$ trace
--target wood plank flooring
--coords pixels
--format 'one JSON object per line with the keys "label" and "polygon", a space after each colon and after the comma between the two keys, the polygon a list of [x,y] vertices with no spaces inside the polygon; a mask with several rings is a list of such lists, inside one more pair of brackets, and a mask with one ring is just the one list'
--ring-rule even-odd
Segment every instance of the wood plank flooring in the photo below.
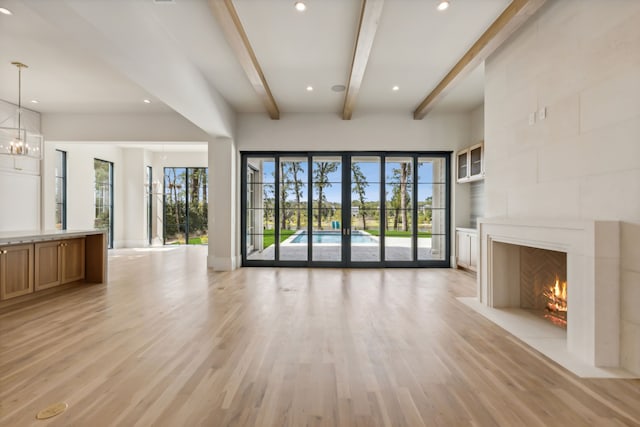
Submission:
{"label": "wood plank flooring", "polygon": [[[401,269],[371,270],[246,268],[227,273],[215,273],[205,268],[206,248],[186,247],[147,251],[117,250],[110,255],[109,284],[69,289],[42,299],[0,308],[0,426],[10,426],[428,426],[640,426],[640,380],[591,380],[577,378],[457,301],[454,297],[474,295],[474,278],[456,270]],[[50,420],[37,421],[34,416],[47,406],[60,401],[69,403],[68,411]]]}

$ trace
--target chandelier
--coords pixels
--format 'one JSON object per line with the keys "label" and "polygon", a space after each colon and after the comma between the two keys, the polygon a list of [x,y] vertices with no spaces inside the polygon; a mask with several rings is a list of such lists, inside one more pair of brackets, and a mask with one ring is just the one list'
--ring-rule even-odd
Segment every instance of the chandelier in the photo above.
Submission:
{"label": "chandelier", "polygon": [[21,87],[21,80],[22,70],[29,67],[21,62],[14,61],[10,63],[18,68],[18,98],[17,121],[17,127],[0,127],[0,154],[6,154],[16,156],[24,156],[40,158],[41,154],[42,136],[27,131],[23,124],[22,116],[23,112],[21,98],[22,98]]}

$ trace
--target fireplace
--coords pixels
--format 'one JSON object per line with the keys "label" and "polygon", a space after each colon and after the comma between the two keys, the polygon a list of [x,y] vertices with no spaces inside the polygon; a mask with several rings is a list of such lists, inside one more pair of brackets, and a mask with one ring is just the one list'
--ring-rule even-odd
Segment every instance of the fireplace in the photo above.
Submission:
{"label": "fireplace", "polygon": [[568,309],[567,298],[567,255],[563,252],[524,246],[519,246],[520,256],[520,307],[540,316],[555,325],[566,329]]}
{"label": "fireplace", "polygon": [[[563,351],[570,358],[592,367],[620,367],[620,356],[619,223],[614,221],[575,221],[496,218],[479,220],[480,259],[478,275],[478,298],[481,305],[495,309],[520,310],[523,314],[518,322],[532,321],[523,328],[528,335],[520,338],[556,361],[556,356]],[[551,328],[552,339],[543,335]],[[505,328],[518,337],[518,330]],[[540,342],[538,348],[532,342]]]}

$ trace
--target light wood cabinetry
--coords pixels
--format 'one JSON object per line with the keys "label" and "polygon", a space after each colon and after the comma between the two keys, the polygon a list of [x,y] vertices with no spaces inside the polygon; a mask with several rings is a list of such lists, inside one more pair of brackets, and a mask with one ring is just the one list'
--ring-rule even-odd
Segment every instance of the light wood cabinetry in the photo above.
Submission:
{"label": "light wood cabinetry", "polygon": [[85,279],[85,238],[78,239],[69,239],[61,241],[45,242],[35,244],[35,291],[41,290],[68,283]]}
{"label": "light wood cabinetry", "polygon": [[478,241],[477,232],[473,230],[462,230],[460,229],[456,231],[456,264],[460,267],[473,271],[477,271],[478,253]]}
{"label": "light wood cabinetry", "polygon": [[83,280],[85,277],[85,238],[80,239],[70,239],[62,242],[61,271],[61,284],[69,283],[74,281]]}
{"label": "light wood cabinetry", "polygon": [[107,261],[106,234],[102,232],[92,232],[85,234],[78,232],[68,233],[62,238],[50,239],[58,233],[21,236],[0,237],[0,300],[5,300],[29,294],[35,292],[74,282],[95,283],[105,283],[107,279]]}
{"label": "light wood cabinetry", "polygon": [[9,246],[0,247],[0,299],[8,299],[28,294],[34,291],[34,245],[13,245]]}
{"label": "light wood cabinetry", "polygon": [[61,284],[61,261],[62,243],[57,241],[51,242],[35,243],[35,290],[37,291],[57,286]]}
{"label": "light wood cabinetry", "polygon": [[485,172],[484,167],[484,143],[479,143],[458,152],[456,166],[457,182],[461,183],[474,181],[484,179]]}

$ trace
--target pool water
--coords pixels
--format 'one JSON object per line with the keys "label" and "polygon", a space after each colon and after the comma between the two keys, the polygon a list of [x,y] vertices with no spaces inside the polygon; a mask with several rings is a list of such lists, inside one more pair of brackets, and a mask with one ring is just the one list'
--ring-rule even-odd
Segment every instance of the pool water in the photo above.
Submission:
{"label": "pool water", "polygon": [[[319,243],[327,243],[340,244],[342,236],[340,231],[319,231],[312,234],[313,238],[312,241],[314,244]],[[353,231],[351,235],[351,243],[377,243],[377,241],[368,234],[357,231]],[[308,243],[308,236],[306,232],[302,232],[294,237],[291,243]]]}

